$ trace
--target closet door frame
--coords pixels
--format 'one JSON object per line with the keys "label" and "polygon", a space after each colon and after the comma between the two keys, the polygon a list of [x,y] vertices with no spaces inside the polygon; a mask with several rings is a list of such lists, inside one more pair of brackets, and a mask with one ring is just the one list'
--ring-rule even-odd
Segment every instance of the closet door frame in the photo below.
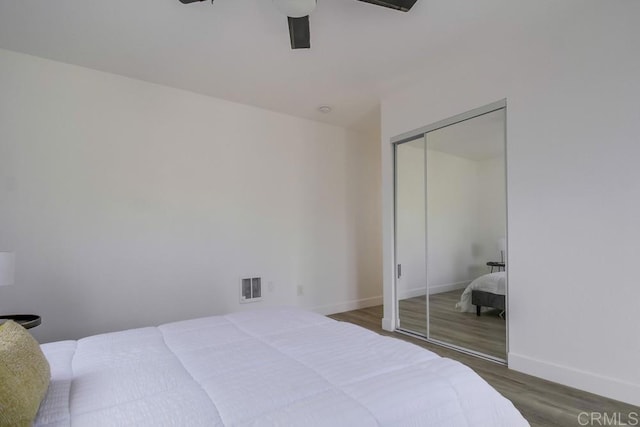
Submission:
{"label": "closet door frame", "polygon": [[[506,252],[505,263],[509,264],[508,211],[508,190],[507,119],[507,103],[506,98],[492,103],[436,122],[393,137],[390,141],[393,147],[393,201],[394,205],[393,224],[393,269],[394,273],[393,290],[396,318],[396,332],[419,338],[434,344],[504,365],[508,365],[507,360],[462,347],[443,341],[430,338],[429,329],[429,290],[426,284],[426,336],[414,331],[403,329],[400,320],[400,316],[398,292],[397,252],[397,167],[397,150],[400,145],[421,138],[425,139],[425,192],[427,187],[426,182],[426,137],[427,133],[487,114],[500,110],[504,110],[505,119],[504,124],[504,146],[505,160],[504,164],[506,212],[505,234],[506,238]],[[506,271],[505,313],[509,313],[509,270]],[[509,315],[506,316],[506,324],[505,351],[508,359],[509,349]],[[425,266],[428,270],[427,257],[428,251],[427,238],[425,234]],[[427,230],[427,198],[425,193],[425,230]]]}

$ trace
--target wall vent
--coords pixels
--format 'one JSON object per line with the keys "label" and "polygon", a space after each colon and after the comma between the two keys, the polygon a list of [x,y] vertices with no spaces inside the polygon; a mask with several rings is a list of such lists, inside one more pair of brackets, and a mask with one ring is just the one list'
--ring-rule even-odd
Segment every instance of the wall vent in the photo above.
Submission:
{"label": "wall vent", "polygon": [[262,300],[261,277],[251,277],[247,278],[242,278],[240,285],[240,303],[256,302]]}

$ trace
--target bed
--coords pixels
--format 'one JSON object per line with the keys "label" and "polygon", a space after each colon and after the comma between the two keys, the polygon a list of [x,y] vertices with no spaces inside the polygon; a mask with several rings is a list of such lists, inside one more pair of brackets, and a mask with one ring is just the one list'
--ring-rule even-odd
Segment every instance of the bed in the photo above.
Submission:
{"label": "bed", "polygon": [[486,274],[481,276],[472,281],[465,289],[459,301],[456,305],[456,309],[462,312],[475,312],[479,317],[483,308],[495,308],[505,312],[506,276],[505,271]]}
{"label": "bed", "polygon": [[524,427],[528,424],[514,406],[468,367],[398,339],[382,336],[349,323],[339,322],[314,313],[292,308],[281,308],[229,314],[93,336],[81,340],[49,343],[41,347],[51,367],[52,379],[35,421],[35,426],[254,426],[269,425],[292,426],[492,426]]}

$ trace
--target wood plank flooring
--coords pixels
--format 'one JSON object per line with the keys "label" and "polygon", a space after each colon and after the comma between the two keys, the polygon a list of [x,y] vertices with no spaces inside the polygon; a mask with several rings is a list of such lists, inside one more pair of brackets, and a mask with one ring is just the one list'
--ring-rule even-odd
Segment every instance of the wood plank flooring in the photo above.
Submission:
{"label": "wood plank flooring", "polygon": [[331,315],[334,319],[353,323],[383,335],[392,336],[412,343],[449,358],[460,361],[471,368],[514,404],[533,427],[560,427],[579,426],[578,417],[581,412],[620,413],[623,421],[634,421],[627,415],[633,412],[640,414],[640,408],[610,399],[564,386],[511,370],[503,366],[425,342],[421,340],[396,333],[391,333],[381,329],[382,305],[369,308]]}
{"label": "wood plank flooring", "polygon": [[[491,310],[484,312],[479,317],[474,313],[461,313],[455,309],[455,305],[459,300],[463,290],[457,290],[430,295],[429,303],[430,313],[430,338],[453,344],[506,360],[506,321],[499,317],[499,310]],[[420,296],[399,301],[400,322],[401,328],[426,335],[426,296]]]}

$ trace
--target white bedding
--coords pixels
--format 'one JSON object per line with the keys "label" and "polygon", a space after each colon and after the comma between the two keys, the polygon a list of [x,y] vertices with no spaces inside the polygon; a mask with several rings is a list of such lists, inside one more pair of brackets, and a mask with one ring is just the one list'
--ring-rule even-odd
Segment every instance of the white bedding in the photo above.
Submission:
{"label": "white bedding", "polygon": [[41,345],[52,367],[52,381],[35,423],[39,426],[227,426],[245,425],[316,426],[504,426],[515,427],[528,425],[513,405],[466,366],[400,340],[381,336],[360,327],[301,310],[288,308],[237,313],[94,336],[76,341],[65,341]]}
{"label": "white bedding", "polygon": [[476,310],[472,303],[472,296],[471,294],[473,290],[478,290],[490,292],[495,294],[504,295],[506,294],[506,272],[502,271],[483,275],[472,281],[465,289],[460,300],[456,305],[456,309],[462,312],[475,312]]}

